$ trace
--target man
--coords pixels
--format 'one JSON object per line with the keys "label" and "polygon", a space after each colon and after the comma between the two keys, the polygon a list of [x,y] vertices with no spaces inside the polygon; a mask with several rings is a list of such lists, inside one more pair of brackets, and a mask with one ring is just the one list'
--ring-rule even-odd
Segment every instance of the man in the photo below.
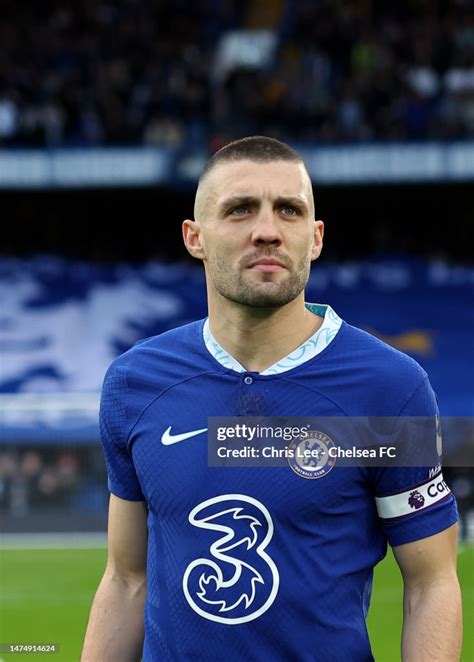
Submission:
{"label": "man", "polygon": [[321,254],[324,223],[315,220],[311,181],[299,156],[288,146],[270,138],[252,137],[229,144],[212,157],[201,176],[195,201],[195,219],[183,222],[184,242],[191,255],[204,263],[210,317],[141,342],[115,361],[105,379],[101,410],[101,430],[111,490],[108,564],[93,604],[82,656],[83,662],[139,660],[143,650],[143,660],[304,660],[361,662],[372,659],[365,623],[371,591],[373,567],[385,556],[387,540],[393,546],[405,585],[402,655],[405,661],[449,662],[460,659],[460,593],[455,571],[457,511],[452,494],[431,489],[442,481],[439,469],[343,467],[325,467],[314,477],[296,467],[208,467],[206,435],[209,416],[437,416],[436,401],[424,371],[411,359],[341,320],[330,307],[303,302],[311,262]]}

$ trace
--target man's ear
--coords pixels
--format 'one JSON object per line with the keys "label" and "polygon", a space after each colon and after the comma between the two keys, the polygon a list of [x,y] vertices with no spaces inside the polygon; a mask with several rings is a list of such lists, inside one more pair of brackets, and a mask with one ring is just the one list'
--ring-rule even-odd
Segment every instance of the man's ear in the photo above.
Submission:
{"label": "man's ear", "polygon": [[311,257],[312,260],[316,260],[320,255],[322,250],[323,244],[324,228],[324,224],[322,220],[318,220],[314,222],[314,230],[313,243]]}
{"label": "man's ear", "polygon": [[199,222],[194,220],[186,219],[182,225],[182,231],[184,243],[189,253],[196,259],[205,260],[205,254],[204,249],[201,243],[201,230]]}

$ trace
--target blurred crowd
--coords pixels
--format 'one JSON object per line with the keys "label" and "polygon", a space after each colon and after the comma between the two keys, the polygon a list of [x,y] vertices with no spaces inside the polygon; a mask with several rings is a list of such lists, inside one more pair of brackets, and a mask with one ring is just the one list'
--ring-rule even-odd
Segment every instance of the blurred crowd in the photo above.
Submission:
{"label": "blurred crowd", "polygon": [[79,449],[72,447],[11,448],[0,453],[0,513],[9,515],[15,518],[23,518],[32,513],[47,509],[96,510],[105,504],[106,488],[106,478],[104,462],[100,448],[97,445]]}
{"label": "blurred crowd", "polygon": [[[264,133],[288,139],[328,143],[379,140],[461,139],[474,136],[474,8],[469,0],[286,0],[273,0],[272,19],[265,22],[265,7],[272,3],[253,0],[89,0],[3,1],[0,19],[0,145],[38,146],[129,144],[218,147],[221,142],[250,133]],[[276,36],[276,47],[270,63],[260,67],[239,65],[219,79],[214,75],[219,41],[229,30],[245,30],[256,27],[270,29]],[[262,18],[258,21],[258,7],[262,7]]]}
{"label": "blurred crowd", "polygon": [[180,144],[192,123],[205,125],[210,115],[210,88],[209,73],[212,54],[220,34],[238,25],[240,18],[238,10],[239,1],[201,0],[195,3],[179,0],[77,0],[73,3],[52,0],[40,3],[30,0],[19,3],[12,1],[3,3],[0,32],[0,137],[4,142],[18,144],[69,145],[124,144],[135,143]]}
{"label": "blurred crowd", "polygon": [[[289,5],[282,27],[279,50],[273,70],[264,73],[259,87],[263,92],[256,102],[265,125],[298,138],[320,141],[455,139],[474,135],[474,5],[460,1],[420,0],[324,1],[303,0]],[[241,96],[245,100],[251,97],[248,89]]]}

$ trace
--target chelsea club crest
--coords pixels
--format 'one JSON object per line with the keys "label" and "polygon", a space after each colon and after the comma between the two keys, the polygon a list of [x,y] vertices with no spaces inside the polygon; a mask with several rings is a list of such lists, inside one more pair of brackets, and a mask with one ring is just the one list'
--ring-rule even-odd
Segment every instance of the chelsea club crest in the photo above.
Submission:
{"label": "chelsea club crest", "polygon": [[331,438],[323,432],[310,430],[303,439],[299,438],[295,439],[289,447],[288,460],[291,469],[300,476],[307,479],[318,479],[328,474],[334,466],[336,461],[335,457],[331,457],[330,449],[335,448],[335,445]]}

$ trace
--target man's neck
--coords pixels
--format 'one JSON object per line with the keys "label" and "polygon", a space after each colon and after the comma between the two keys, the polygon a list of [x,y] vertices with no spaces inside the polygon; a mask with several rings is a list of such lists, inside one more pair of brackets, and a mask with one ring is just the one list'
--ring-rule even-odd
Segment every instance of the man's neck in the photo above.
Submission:
{"label": "man's neck", "polygon": [[282,307],[273,309],[262,309],[246,307],[227,302],[222,306],[209,304],[209,328],[217,342],[249,372],[262,372],[289,354],[314,334],[323,323],[323,319],[305,308],[303,292],[297,299]]}

